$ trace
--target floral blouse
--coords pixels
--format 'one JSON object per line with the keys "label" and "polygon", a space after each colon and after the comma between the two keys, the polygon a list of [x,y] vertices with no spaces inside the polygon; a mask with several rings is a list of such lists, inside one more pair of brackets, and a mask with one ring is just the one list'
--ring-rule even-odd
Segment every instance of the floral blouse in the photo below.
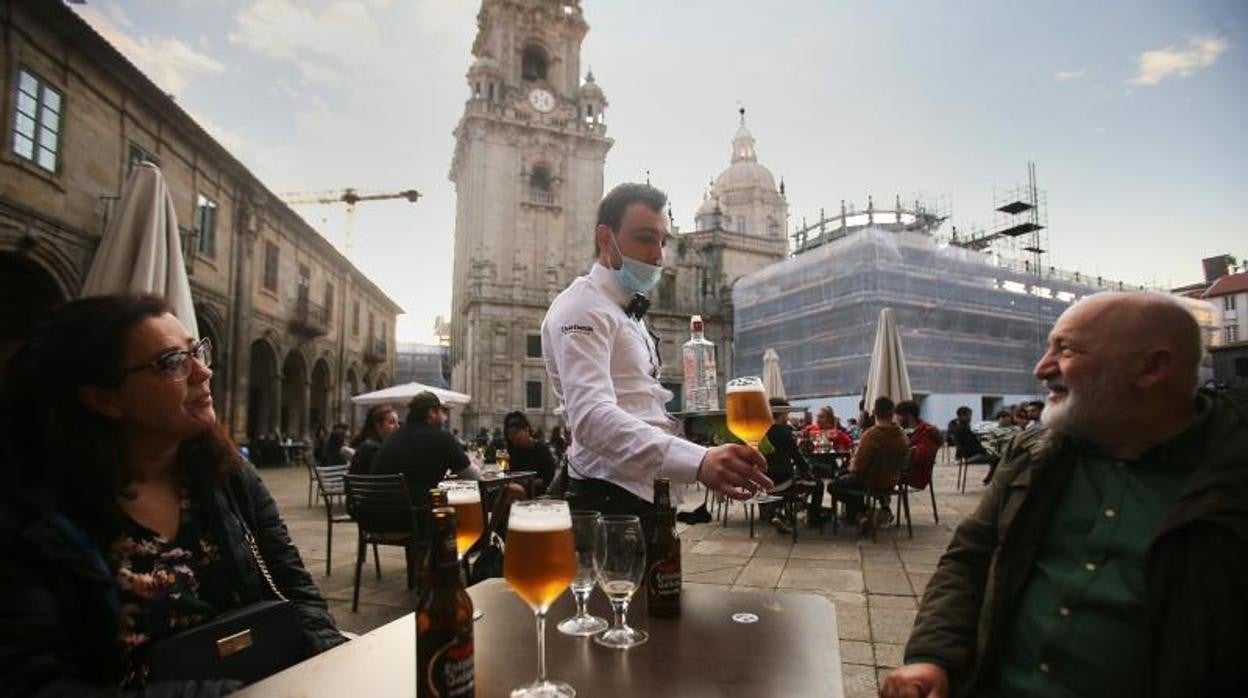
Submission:
{"label": "floral blouse", "polygon": [[174,538],[168,539],[127,518],[122,533],[112,543],[109,550],[109,562],[120,596],[119,638],[123,659],[129,662],[134,651],[149,641],[195,625],[213,617],[229,606],[222,553],[205,515],[185,487],[182,494],[179,528]]}

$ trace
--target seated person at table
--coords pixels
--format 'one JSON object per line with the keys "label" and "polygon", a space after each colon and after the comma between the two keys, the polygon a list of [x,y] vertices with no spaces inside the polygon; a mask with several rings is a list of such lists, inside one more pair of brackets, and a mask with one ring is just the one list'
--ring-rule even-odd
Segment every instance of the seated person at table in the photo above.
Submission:
{"label": "seated person at table", "polygon": [[1097,293],[1073,304],[1058,318],[1034,374],[1049,392],[1045,429],[1025,431],[1009,445],[993,483],[956,530],[925,591],[904,654],[905,664],[884,678],[880,694],[886,698],[952,696],[1147,696],[1159,698],[1245,695],[1245,629],[1248,625],[1248,486],[1248,420],[1232,401],[1213,391],[1197,389],[1203,348],[1202,331],[1185,306],[1166,293]]}
{"label": "seated person at table", "polygon": [[990,466],[989,473],[984,480],[985,485],[989,482],[998,459],[998,456],[988,451],[981,442],[979,436],[971,429],[971,421],[972,411],[970,407],[962,406],[956,410],[956,419],[952,422],[950,431],[955,447],[955,453],[956,457],[964,460],[967,464],[986,464]]}
{"label": "seated person at table", "polygon": [[[806,490],[819,489],[811,479],[810,468],[798,448],[789,423],[789,404],[784,398],[773,398],[769,400],[773,414],[773,424],[767,432],[765,438],[771,447],[770,452],[764,454],[768,465],[768,475],[775,484],[770,493],[779,495],[785,493],[792,487],[802,488]],[[760,517],[764,520],[769,520],[773,526],[783,533],[791,533],[790,524],[779,515],[780,502],[760,505]]]}
{"label": "seated person at table", "polygon": [[886,492],[895,485],[902,469],[908,462],[910,443],[901,427],[894,423],[894,403],[888,397],[879,397],[874,404],[873,417],[874,425],[865,432],[846,473],[839,475],[828,487],[828,492],[837,500],[845,503],[847,511],[846,521],[856,522],[863,528],[890,521],[892,516],[888,508],[888,498],[881,497],[880,521],[867,521],[864,516],[865,504],[861,491]]}
{"label": "seated person at table", "polygon": [[504,434],[508,453],[510,457],[510,471],[533,471],[537,473],[533,489],[535,496],[543,493],[554,477],[556,465],[552,451],[545,442],[534,437],[530,423],[522,412],[514,411],[504,417]]}
{"label": "seated person at table", "polygon": [[825,406],[819,410],[816,419],[816,423],[805,428],[815,451],[826,451],[828,447],[837,452],[847,452],[853,449],[853,439],[840,428],[834,413],[831,407]]}
{"label": "seated person at table", "polygon": [[933,468],[937,454],[944,440],[938,429],[933,425],[919,418],[919,405],[911,399],[897,403],[895,410],[896,417],[899,424],[908,435],[911,447],[907,477],[907,484],[914,489],[924,489],[930,484]]}
{"label": "seated person at table", "polygon": [[173,633],[213,619],[216,615],[272,597],[244,538],[253,534],[275,584],[295,606],[309,653],[320,652],[344,641],[289,535],[272,497],[253,467],[245,462],[219,425],[210,394],[211,348],[206,340],[195,341],[161,298],[146,295],[94,297],[70,302],[51,312],[30,334],[27,344],[9,359],[0,400],[0,468],[6,484],[0,498],[0,671],[5,695],[110,696],[219,696],[241,687],[234,679],[145,681],[145,658],[152,647]]}
{"label": "seated person at table", "polygon": [[373,460],[387,437],[397,431],[400,426],[397,411],[389,403],[371,407],[367,413],[364,425],[359,434],[352,440],[351,445],[355,450],[350,462],[349,473],[356,475],[372,475]]}
{"label": "seated person at table", "polygon": [[447,409],[433,392],[423,391],[416,394],[409,403],[406,423],[385,441],[373,460],[372,475],[401,473],[405,475],[409,494],[414,504],[423,505],[428,492],[444,479],[448,471],[462,479],[479,479],[479,470],[471,464],[466,453],[444,427],[448,419]]}
{"label": "seated person at table", "polygon": [[354,454],[354,449],[348,445],[349,426],[342,423],[334,424],[330,433],[324,442],[322,449],[318,455],[320,465],[337,465],[348,464]]}

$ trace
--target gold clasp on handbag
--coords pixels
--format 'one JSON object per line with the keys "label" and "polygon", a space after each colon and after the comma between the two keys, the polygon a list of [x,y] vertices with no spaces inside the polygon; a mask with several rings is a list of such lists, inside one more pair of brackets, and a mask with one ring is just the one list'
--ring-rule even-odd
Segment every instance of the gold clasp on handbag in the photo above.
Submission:
{"label": "gold clasp on handbag", "polygon": [[223,659],[252,646],[253,643],[250,629],[245,629],[239,632],[217,640],[217,649],[219,657]]}

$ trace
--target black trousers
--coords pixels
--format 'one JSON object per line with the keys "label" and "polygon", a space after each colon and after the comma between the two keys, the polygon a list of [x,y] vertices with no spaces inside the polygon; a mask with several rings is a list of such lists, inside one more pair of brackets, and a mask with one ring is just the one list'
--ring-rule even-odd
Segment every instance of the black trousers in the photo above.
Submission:
{"label": "black trousers", "polygon": [[565,497],[572,511],[597,511],[604,516],[613,515],[635,515],[639,517],[647,540],[651,540],[654,532],[656,507],[652,504],[625,489],[606,480],[569,478]]}

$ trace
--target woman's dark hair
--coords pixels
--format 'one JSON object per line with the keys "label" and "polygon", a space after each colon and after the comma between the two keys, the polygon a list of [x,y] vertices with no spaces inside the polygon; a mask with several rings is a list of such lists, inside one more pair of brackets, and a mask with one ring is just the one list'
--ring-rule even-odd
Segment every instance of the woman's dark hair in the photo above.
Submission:
{"label": "woman's dark hair", "polygon": [[391,405],[387,404],[382,404],[371,407],[368,411],[363,426],[360,431],[350,442],[351,448],[357,448],[368,439],[383,441],[378,428],[387,415],[398,411]]}
{"label": "woman's dark hair", "polygon": [[[0,456],[16,489],[41,490],[56,497],[60,506],[81,517],[92,531],[100,534],[118,523],[121,512],[116,502],[130,484],[117,427],[112,421],[86,407],[79,398],[80,388],[87,386],[116,387],[126,378],[123,364],[126,341],[131,330],[144,320],[171,312],[164,300],[154,295],[113,295],[74,300],[55,309],[32,329],[25,344],[10,358],[0,382]],[[244,462],[223,429],[218,425],[180,444],[176,464],[182,476],[197,481],[221,482]]]}

